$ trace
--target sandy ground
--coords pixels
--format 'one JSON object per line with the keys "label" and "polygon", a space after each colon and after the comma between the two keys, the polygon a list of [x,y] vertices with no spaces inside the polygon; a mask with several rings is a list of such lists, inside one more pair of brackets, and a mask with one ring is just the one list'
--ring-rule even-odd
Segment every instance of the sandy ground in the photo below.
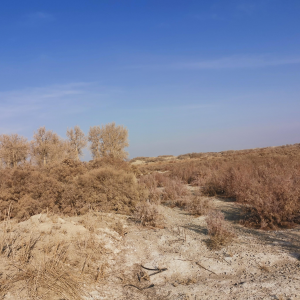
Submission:
{"label": "sandy ground", "polygon": [[[210,251],[206,244],[207,238],[206,223],[204,217],[194,218],[178,208],[161,207],[161,213],[165,218],[165,229],[138,229],[133,226],[128,226],[128,232],[122,240],[122,250],[115,260],[116,269],[111,268],[120,275],[112,278],[112,293],[104,285],[101,289],[100,297],[94,299],[300,299],[300,263],[298,259],[300,243],[299,229],[271,232],[245,229],[238,224],[234,224],[237,237],[233,243],[219,251]],[[226,202],[214,199],[215,205],[223,211],[231,222],[237,222],[239,210],[234,203]],[[155,271],[146,270],[142,267],[153,269],[168,269],[162,272],[151,276]],[[138,280],[138,273],[146,274],[146,280]]]}
{"label": "sandy ground", "polygon": [[[163,228],[145,228],[137,224],[129,217],[113,214],[96,213],[92,212],[86,216],[80,217],[63,217],[54,219],[44,215],[35,216],[25,222],[14,225],[23,228],[23,233],[38,231],[46,236],[51,230],[51,235],[56,239],[72,240],[74,237],[85,236],[92,232],[107,250],[103,258],[106,264],[105,275],[96,283],[87,287],[89,294],[85,299],[167,299],[171,300],[182,299],[300,299],[300,228],[276,231],[263,231],[244,228],[238,224],[240,208],[236,203],[213,198],[211,200],[215,206],[224,212],[226,219],[233,224],[237,236],[231,244],[218,251],[213,251],[208,248],[206,243],[208,239],[205,217],[193,217],[183,210],[166,206],[159,206],[159,210],[165,219]],[[12,293],[8,293],[4,299],[18,299]]]}

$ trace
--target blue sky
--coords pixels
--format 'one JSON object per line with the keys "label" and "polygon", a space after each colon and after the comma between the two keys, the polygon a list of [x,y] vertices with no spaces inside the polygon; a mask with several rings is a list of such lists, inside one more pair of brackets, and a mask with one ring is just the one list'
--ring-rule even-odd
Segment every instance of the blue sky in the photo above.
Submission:
{"label": "blue sky", "polygon": [[[131,157],[240,149],[300,143],[300,0],[148,0],[98,0],[78,1],[2,0],[0,4],[0,134],[17,133],[31,139],[35,130],[43,125],[64,137],[68,127],[78,125],[87,133],[90,126],[106,124],[113,121],[128,128],[130,144],[128,150]],[[87,153],[84,159],[90,159]]]}

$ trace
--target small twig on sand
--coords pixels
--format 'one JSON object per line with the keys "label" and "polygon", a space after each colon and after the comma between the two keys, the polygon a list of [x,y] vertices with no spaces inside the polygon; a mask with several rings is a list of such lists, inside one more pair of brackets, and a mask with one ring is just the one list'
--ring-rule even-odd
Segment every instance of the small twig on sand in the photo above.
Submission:
{"label": "small twig on sand", "polygon": [[210,270],[202,266],[199,262],[195,262],[196,264],[207,271],[211,272],[213,274],[217,275],[217,274]]}
{"label": "small twig on sand", "polygon": [[128,285],[124,285],[124,287],[128,286],[129,287],[134,287],[141,291],[146,289],[154,287],[154,284],[149,285],[149,286],[144,288],[140,288],[136,286],[131,284],[126,284]]}
{"label": "small twig on sand", "polygon": [[153,273],[148,276],[152,276],[162,272],[168,270],[167,268],[163,268],[159,269],[161,268],[156,268],[152,269],[154,268],[150,268],[144,267],[142,264],[141,267],[147,270],[152,271],[157,271]]}

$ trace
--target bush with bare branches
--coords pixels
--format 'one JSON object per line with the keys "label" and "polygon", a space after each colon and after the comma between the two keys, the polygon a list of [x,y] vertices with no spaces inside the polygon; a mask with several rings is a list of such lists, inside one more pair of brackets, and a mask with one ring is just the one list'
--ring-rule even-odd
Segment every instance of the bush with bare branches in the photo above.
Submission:
{"label": "bush with bare branches", "polygon": [[151,226],[155,227],[163,225],[162,224],[162,216],[159,214],[157,206],[148,202],[142,202],[137,206],[133,216],[135,220],[141,223],[141,225],[146,226]]}
{"label": "bush with bare branches", "polygon": [[233,239],[235,235],[235,234],[229,223],[225,221],[223,212],[214,210],[216,211],[211,211],[206,218],[207,227],[209,236],[210,236],[210,239],[208,243],[209,246],[214,249],[218,249],[230,243]]}

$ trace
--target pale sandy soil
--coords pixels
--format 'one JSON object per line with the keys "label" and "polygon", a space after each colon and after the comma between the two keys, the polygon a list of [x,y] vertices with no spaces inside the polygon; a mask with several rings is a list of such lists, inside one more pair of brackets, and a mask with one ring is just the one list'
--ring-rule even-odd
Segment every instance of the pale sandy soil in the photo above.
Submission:
{"label": "pale sandy soil", "polygon": [[[37,244],[37,254],[49,234],[55,241],[62,239],[67,243],[91,235],[101,243],[105,249],[98,264],[105,264],[105,271],[102,277],[94,283],[90,283],[85,286],[88,293],[85,299],[167,299],[171,300],[182,299],[300,299],[300,228],[270,232],[244,228],[238,224],[240,209],[235,203],[216,199],[212,199],[215,206],[223,211],[227,219],[233,224],[237,236],[232,244],[218,251],[213,251],[208,248],[206,242],[208,238],[205,217],[192,217],[182,209],[159,206],[160,213],[164,216],[164,228],[144,228],[137,224],[130,218],[125,216],[92,212],[82,217],[67,217],[55,218],[44,215],[35,216],[25,222],[12,225],[24,234],[42,233],[43,238]],[[11,290],[3,299],[27,299],[25,295],[19,296]],[[2,267],[1,274],[9,275],[11,269],[2,257],[1,263]],[[123,233],[115,227],[118,223],[123,225]],[[53,298],[51,299],[70,299],[68,298]]]}

